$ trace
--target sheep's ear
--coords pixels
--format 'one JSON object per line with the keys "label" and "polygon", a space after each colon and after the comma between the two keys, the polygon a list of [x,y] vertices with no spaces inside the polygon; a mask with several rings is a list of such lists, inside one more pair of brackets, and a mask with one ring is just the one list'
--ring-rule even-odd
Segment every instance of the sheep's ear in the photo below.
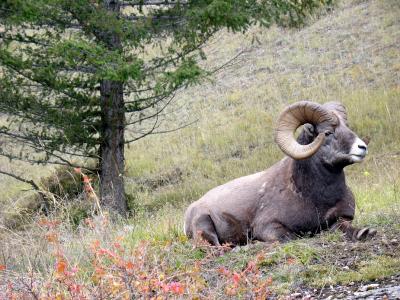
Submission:
{"label": "sheep's ear", "polygon": [[312,124],[307,123],[303,125],[303,128],[297,140],[300,144],[305,145],[310,143],[313,141],[317,134],[316,129]]}
{"label": "sheep's ear", "polygon": [[314,125],[307,123],[303,125],[303,130],[306,135],[312,138],[314,138],[316,134],[316,131]]}

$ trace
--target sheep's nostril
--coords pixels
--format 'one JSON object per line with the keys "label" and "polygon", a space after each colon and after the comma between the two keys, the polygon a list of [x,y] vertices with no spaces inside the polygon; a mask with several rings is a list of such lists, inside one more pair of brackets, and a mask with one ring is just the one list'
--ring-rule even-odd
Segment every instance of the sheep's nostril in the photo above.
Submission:
{"label": "sheep's nostril", "polygon": [[359,148],[365,151],[367,150],[367,147],[363,145],[358,145],[358,149]]}

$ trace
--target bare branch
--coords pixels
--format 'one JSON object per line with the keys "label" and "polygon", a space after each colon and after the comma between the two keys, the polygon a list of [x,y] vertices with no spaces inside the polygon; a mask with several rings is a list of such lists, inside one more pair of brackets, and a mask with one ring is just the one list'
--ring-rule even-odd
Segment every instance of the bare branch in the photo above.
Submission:
{"label": "bare branch", "polygon": [[130,143],[138,140],[145,137],[146,136],[151,134],[155,129],[158,124],[159,118],[158,120],[159,116],[157,114],[155,117],[156,120],[153,125],[151,129],[150,129],[146,132],[130,140],[125,140],[124,144],[128,144]]}
{"label": "bare branch", "polygon": [[[24,162],[27,162],[31,164],[46,165],[46,164],[57,165],[66,166],[70,167],[77,168],[82,166],[74,164],[70,164],[58,161],[42,160],[38,159],[34,159],[22,158],[18,156],[7,153],[0,153],[0,156],[6,157],[10,160],[16,160]],[[97,172],[97,169],[93,168],[85,167],[83,167],[85,169],[92,172]]]}
{"label": "bare branch", "polygon": [[189,2],[186,0],[177,1],[179,0],[145,0],[139,1],[135,0],[137,1],[122,1],[120,4],[121,7],[126,7],[155,6],[172,6],[178,4],[186,4]]}
{"label": "bare branch", "polygon": [[184,124],[178,127],[176,127],[172,129],[168,129],[160,131],[155,131],[150,134],[161,134],[173,132],[183,129],[192,125],[198,122],[200,120],[198,119],[195,120],[189,123]]}
{"label": "bare branch", "polygon": [[[143,98],[141,98],[134,100],[125,101],[124,103],[127,104],[141,103],[144,102],[154,99],[164,99],[170,94],[159,94],[161,95],[156,95]],[[152,105],[158,102],[152,102],[151,106]],[[138,110],[143,110],[142,108]],[[143,108],[146,109],[147,107]]]}
{"label": "bare branch", "polygon": [[133,139],[125,141],[125,144],[128,144],[136,141],[149,135],[162,134],[174,132],[185,128],[190,126],[194,124],[200,120],[198,119],[196,119],[196,120],[178,127],[171,129],[163,130],[159,131],[155,131],[153,130],[157,127],[155,125],[148,131],[137,137]]}
{"label": "bare branch", "polygon": [[[45,149],[45,147],[42,142],[44,140],[39,140],[39,137],[35,136],[28,136],[20,135],[10,132],[0,130],[0,135],[3,135],[11,137],[32,148],[39,151],[45,152],[49,155],[54,155],[52,156],[59,157],[53,152],[59,152],[57,153],[75,156],[85,158],[91,158],[96,159],[99,157],[95,155],[84,154],[84,152],[78,153],[80,152],[73,152],[67,151],[55,150],[51,152]],[[38,145],[42,146],[40,147],[40,149]],[[48,140],[46,141],[50,141],[52,140]]]}
{"label": "bare branch", "polygon": [[224,63],[216,68],[210,71],[213,75],[214,74],[218,72],[229,65],[231,65],[242,55],[247,52],[250,52],[247,50],[243,50],[241,51]]}
{"label": "bare branch", "polygon": [[30,184],[35,191],[41,192],[40,188],[39,187],[33,180],[29,180],[22,177],[6,171],[0,170],[0,174],[3,174],[11,177],[20,181],[24,183]]}
{"label": "bare branch", "polygon": [[130,126],[131,125],[143,122],[145,120],[147,120],[153,118],[157,116],[163,111],[165,110],[167,106],[171,103],[175,96],[175,94],[172,94],[170,99],[166,102],[164,106],[163,106],[153,114],[140,119],[130,123],[127,123],[126,126]]}

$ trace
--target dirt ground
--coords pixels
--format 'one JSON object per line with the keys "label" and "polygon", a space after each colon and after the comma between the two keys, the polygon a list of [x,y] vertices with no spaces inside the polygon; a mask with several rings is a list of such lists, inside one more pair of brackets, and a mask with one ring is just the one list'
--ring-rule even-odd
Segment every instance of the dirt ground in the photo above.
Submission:
{"label": "dirt ground", "polygon": [[371,300],[376,299],[400,299],[400,274],[381,280],[361,283],[353,283],[349,285],[342,285],[332,286],[321,289],[304,289],[289,295],[284,299],[323,299],[327,300],[340,299],[367,299]]}

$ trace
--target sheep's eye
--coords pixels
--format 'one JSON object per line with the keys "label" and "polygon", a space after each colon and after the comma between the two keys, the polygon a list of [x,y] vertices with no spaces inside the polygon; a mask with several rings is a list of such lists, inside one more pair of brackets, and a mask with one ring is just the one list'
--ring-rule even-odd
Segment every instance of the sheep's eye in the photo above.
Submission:
{"label": "sheep's eye", "polygon": [[333,134],[333,132],[331,131],[326,131],[325,134],[325,136],[328,136]]}

